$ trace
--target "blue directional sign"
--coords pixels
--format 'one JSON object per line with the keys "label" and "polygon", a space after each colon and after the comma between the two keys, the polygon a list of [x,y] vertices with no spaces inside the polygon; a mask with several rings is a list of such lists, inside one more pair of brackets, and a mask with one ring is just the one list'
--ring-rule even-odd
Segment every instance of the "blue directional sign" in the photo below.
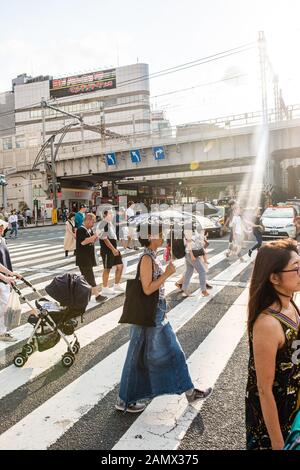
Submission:
{"label": "blue directional sign", "polygon": [[107,154],[106,155],[106,161],[108,166],[111,166],[116,165],[116,153],[109,153]]}
{"label": "blue directional sign", "polygon": [[141,157],[140,150],[131,150],[130,153],[132,162],[135,163],[140,163],[141,161]]}
{"label": "blue directional sign", "polygon": [[155,158],[155,160],[161,160],[165,159],[165,154],[164,147],[153,147],[153,154]]}

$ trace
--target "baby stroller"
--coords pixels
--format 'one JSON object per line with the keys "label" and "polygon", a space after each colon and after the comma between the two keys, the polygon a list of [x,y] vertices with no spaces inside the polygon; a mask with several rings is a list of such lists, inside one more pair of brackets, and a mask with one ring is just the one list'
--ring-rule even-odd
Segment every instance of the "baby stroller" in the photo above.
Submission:
{"label": "baby stroller", "polygon": [[[67,350],[62,357],[62,363],[64,367],[71,367],[75,360],[75,355],[79,353],[80,345],[74,329],[79,325],[75,317],[82,316],[91,297],[91,287],[82,276],[68,273],[54,278],[50,285],[45,288],[46,292],[58,303],[43,297],[33,286],[30,282],[23,278],[23,282],[35,292],[39,297],[35,302],[35,307],[24,297],[19,289],[15,285],[13,288],[24,302],[25,301],[32,309],[37,310],[37,314],[31,314],[27,320],[33,327],[33,331],[27,342],[23,346],[22,351],[15,356],[13,361],[16,367],[22,367],[27,361],[29,356],[33,354],[36,350],[42,352],[54,347],[62,338],[66,344]],[[71,341],[66,337],[72,336]]]}

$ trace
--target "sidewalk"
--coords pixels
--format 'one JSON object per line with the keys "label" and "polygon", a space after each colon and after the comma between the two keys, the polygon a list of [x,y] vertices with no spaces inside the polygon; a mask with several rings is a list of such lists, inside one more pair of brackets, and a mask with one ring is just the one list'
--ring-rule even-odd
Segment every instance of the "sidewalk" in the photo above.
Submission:
{"label": "sidewalk", "polygon": [[66,222],[60,221],[56,224],[51,224],[53,223],[49,220],[45,221],[45,222],[42,220],[38,220],[37,222],[37,226],[35,223],[29,224],[28,224],[24,227],[19,227],[19,230],[23,230],[36,228],[40,228],[54,226],[60,225],[58,226],[64,226]]}

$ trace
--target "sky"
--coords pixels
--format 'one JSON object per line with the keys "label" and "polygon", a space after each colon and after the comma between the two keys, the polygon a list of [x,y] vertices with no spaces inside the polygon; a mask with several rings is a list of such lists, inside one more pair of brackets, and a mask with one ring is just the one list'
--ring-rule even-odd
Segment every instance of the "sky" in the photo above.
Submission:
{"label": "sky", "polygon": [[[92,70],[97,70],[139,62],[149,63],[151,73],[199,59],[250,43],[255,44],[251,50],[150,80],[151,102],[153,109],[164,109],[172,124],[177,124],[259,110],[261,106],[261,95],[259,83],[259,66],[257,40],[259,31],[264,31],[266,37],[268,54],[274,70],[279,76],[279,81],[286,104],[300,104],[300,64],[298,51],[300,42],[300,0],[171,0],[116,0],[112,2],[101,0],[51,0],[15,0],[11,3],[1,0],[0,59],[1,68],[0,81],[0,92],[11,89],[11,79],[22,73],[59,77]],[[268,104],[273,107],[272,79],[268,77]]]}

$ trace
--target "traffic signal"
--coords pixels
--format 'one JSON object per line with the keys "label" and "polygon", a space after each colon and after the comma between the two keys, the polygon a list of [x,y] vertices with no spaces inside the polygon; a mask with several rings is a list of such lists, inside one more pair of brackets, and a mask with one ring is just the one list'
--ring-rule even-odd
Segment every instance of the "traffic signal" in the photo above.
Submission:
{"label": "traffic signal", "polygon": [[61,184],[60,183],[56,183],[56,189],[58,193],[61,193]]}
{"label": "traffic signal", "polygon": [[48,189],[50,193],[53,193],[53,183],[49,183],[49,188]]}
{"label": "traffic signal", "polygon": [[7,185],[7,181],[6,180],[5,175],[1,174],[0,175],[0,186],[5,186]]}

